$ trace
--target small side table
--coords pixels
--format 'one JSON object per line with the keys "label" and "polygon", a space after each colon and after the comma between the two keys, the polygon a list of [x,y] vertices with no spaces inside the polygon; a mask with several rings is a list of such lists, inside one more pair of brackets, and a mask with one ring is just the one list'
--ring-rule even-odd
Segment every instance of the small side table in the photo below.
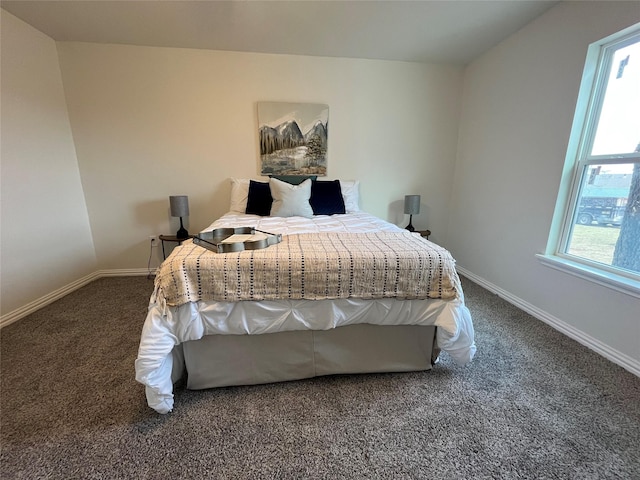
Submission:
{"label": "small side table", "polygon": [[166,259],[165,248],[164,242],[172,242],[180,244],[185,240],[192,238],[194,238],[194,235],[189,235],[187,239],[180,239],[176,237],[178,236],[172,235],[159,235],[159,237],[158,237],[162,243],[163,259]]}
{"label": "small side table", "polygon": [[416,233],[419,233],[420,235],[428,240],[430,235],[431,235],[431,231],[429,230],[416,230]]}

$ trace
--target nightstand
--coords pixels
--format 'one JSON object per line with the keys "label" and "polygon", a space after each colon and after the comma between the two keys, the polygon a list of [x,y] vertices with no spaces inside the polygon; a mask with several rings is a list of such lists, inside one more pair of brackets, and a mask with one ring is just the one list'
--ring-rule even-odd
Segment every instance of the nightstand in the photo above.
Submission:
{"label": "nightstand", "polygon": [[194,237],[194,235],[190,235],[185,239],[180,239],[176,237],[178,236],[172,235],[159,235],[159,237],[158,237],[162,243],[163,259],[166,259],[165,249],[164,242],[172,242],[180,244],[185,240],[189,239]]}
{"label": "nightstand", "polygon": [[431,231],[429,230],[416,230],[415,232],[420,234],[423,237],[427,239],[429,239],[430,234],[431,236]]}

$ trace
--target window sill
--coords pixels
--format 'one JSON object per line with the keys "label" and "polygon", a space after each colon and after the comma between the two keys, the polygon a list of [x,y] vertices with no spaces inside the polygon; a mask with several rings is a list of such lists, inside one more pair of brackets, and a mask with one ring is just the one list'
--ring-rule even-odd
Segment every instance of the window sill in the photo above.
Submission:
{"label": "window sill", "polygon": [[598,284],[628,295],[640,298],[640,282],[630,278],[576,262],[559,256],[538,254],[536,256],[541,263],[547,266]]}

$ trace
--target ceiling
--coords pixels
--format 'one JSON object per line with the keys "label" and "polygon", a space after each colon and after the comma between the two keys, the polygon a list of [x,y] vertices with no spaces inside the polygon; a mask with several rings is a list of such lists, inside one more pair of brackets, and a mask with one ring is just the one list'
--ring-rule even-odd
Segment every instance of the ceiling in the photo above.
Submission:
{"label": "ceiling", "polygon": [[375,59],[432,63],[466,64],[553,6],[559,1],[502,0],[496,1],[474,0],[360,1],[312,0],[282,1],[252,1],[134,0],[116,1],[94,0],[61,1],[1,0],[2,8],[58,41],[73,41],[268,53]]}

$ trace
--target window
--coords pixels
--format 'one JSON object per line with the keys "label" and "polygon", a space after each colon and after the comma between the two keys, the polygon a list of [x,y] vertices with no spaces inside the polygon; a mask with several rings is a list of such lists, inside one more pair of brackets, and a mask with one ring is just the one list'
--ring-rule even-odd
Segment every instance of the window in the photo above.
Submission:
{"label": "window", "polygon": [[604,279],[604,284],[619,283],[624,285],[622,289],[640,297],[640,24],[591,46],[587,58],[565,166],[566,179],[560,193],[550,239],[545,258],[569,265],[590,277]]}

